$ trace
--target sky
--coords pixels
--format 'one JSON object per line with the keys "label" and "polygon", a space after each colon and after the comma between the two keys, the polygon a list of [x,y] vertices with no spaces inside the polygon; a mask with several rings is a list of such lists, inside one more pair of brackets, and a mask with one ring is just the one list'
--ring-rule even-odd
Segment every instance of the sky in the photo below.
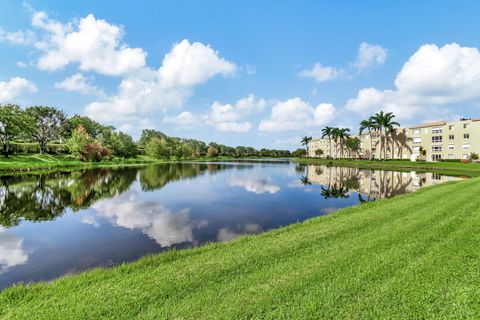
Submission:
{"label": "sky", "polygon": [[138,138],[142,130],[154,128],[172,136],[193,138],[235,146],[241,145],[262,148],[294,149],[300,146],[300,138],[305,135],[317,137],[325,125],[347,127],[356,132],[360,121],[381,110],[392,112],[404,127],[432,120],[456,120],[462,117],[480,117],[480,1],[214,1],[18,1],[0,0],[0,103],[15,103],[22,106],[45,105],[61,108],[69,115],[82,114]]}

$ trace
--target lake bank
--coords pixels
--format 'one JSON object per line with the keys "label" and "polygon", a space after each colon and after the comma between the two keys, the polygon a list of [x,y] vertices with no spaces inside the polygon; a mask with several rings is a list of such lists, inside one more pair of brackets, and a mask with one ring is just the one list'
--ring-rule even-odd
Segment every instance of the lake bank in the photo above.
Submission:
{"label": "lake bank", "polygon": [[336,166],[353,167],[365,169],[396,170],[402,170],[409,171],[413,170],[419,172],[437,172],[442,174],[455,175],[476,176],[480,176],[480,163],[443,162],[414,162],[407,160],[388,160],[384,161],[376,160],[358,160],[342,159],[338,160],[332,159],[308,158],[295,158],[295,162],[302,164],[332,165]]}
{"label": "lake bank", "polygon": [[211,244],[199,248],[168,252],[143,258],[138,261],[109,269],[98,269],[46,283],[8,288],[0,294],[0,316],[7,318],[63,318],[66,314],[73,318],[95,318],[107,315],[113,318],[203,318],[207,317],[236,318],[265,317],[269,318],[334,317],[353,318],[427,318],[450,317],[457,318],[474,317],[480,315],[478,282],[480,278],[478,267],[480,236],[478,232],[480,225],[480,179],[471,179],[466,181],[448,183],[419,190],[411,194],[347,208],[327,216],[315,218],[256,236],[243,237],[232,242]]}

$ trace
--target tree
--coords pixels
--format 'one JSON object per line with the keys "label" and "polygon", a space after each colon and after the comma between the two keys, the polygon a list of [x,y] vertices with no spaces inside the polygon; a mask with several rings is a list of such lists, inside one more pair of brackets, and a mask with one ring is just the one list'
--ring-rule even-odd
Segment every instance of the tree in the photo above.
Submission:
{"label": "tree", "polygon": [[147,156],[158,159],[161,158],[168,157],[169,155],[169,151],[167,147],[165,139],[162,139],[158,137],[152,137],[148,142],[145,147],[145,152]]}
{"label": "tree", "polygon": [[359,138],[357,137],[348,137],[345,141],[345,145],[348,151],[349,151],[350,159],[353,152],[354,156],[360,149],[360,144],[361,142]]}
{"label": "tree", "polygon": [[377,129],[377,127],[375,123],[372,119],[373,118],[370,118],[366,120],[362,120],[360,123],[359,134],[361,135],[365,129],[366,131],[367,129],[369,136],[370,143],[370,147],[369,158],[371,159],[374,157],[373,152],[373,144],[372,131],[376,131]]}
{"label": "tree", "polygon": [[207,157],[217,157],[218,155],[218,149],[216,149],[213,145],[209,145],[207,152]]}
{"label": "tree", "polygon": [[295,157],[301,157],[305,156],[305,151],[306,153],[305,149],[301,148],[296,149],[293,153],[292,151],[292,154]]}
{"label": "tree", "polygon": [[142,147],[146,147],[147,143],[153,138],[156,137],[160,139],[164,139],[166,141],[168,137],[163,133],[160,131],[159,131],[152,129],[144,129],[138,142],[138,145]]}
{"label": "tree", "polygon": [[0,142],[2,145],[2,152],[5,157],[8,157],[9,152],[10,142],[21,137],[24,133],[30,131],[32,126],[32,122],[31,119],[27,117],[18,105],[8,104],[6,105],[0,106]]}
{"label": "tree", "polygon": [[343,155],[343,143],[346,138],[349,137],[348,132],[351,131],[347,128],[333,128],[332,132],[332,136],[336,144],[336,148],[335,154],[337,158],[337,153],[338,147],[337,149],[338,143],[339,142],[340,142],[341,148],[341,154],[340,156],[342,159]]}
{"label": "tree", "polygon": [[42,155],[45,151],[47,143],[53,140],[56,140],[60,138],[63,123],[64,123],[66,118],[64,112],[53,107],[39,106],[34,106],[26,109],[26,114],[30,116],[34,120],[33,130],[31,130],[31,136],[35,141],[39,143],[40,152]]}
{"label": "tree", "polygon": [[322,149],[317,149],[315,150],[315,154],[317,157],[321,157],[323,154],[324,153]]}
{"label": "tree", "polygon": [[62,130],[62,136],[65,140],[69,139],[72,135],[74,130],[81,125],[89,135],[91,137],[95,139],[101,135],[104,129],[108,128],[113,131],[115,129],[112,126],[106,127],[95,121],[86,116],[74,115],[74,116],[66,120],[63,125]]}
{"label": "tree", "polygon": [[[395,116],[392,112],[385,113],[381,111],[370,117],[370,119],[374,124],[376,128],[380,131],[381,137],[382,138],[383,138],[382,146],[384,149],[384,158],[386,161],[387,157],[387,152],[386,148],[387,140],[386,142],[387,136],[387,130],[392,131],[394,130],[394,126],[400,126],[400,124],[392,120],[396,117]],[[393,156],[393,151],[392,154]]]}
{"label": "tree", "polygon": [[83,156],[83,152],[84,152],[87,145],[93,142],[93,139],[89,135],[86,130],[82,125],[79,125],[72,133],[71,137],[67,140],[66,144],[69,151],[74,157],[80,160],[84,160]]}
{"label": "tree", "polygon": [[101,141],[102,145],[106,146],[115,156],[125,158],[137,156],[138,152],[137,147],[131,136],[125,133],[112,131],[110,128],[106,128],[101,135]]}
{"label": "tree", "polygon": [[308,145],[309,143],[312,139],[312,137],[304,136],[301,141],[302,145],[305,145],[306,147],[306,157],[308,157]]}
{"label": "tree", "polygon": [[334,128],[328,126],[323,129],[322,130],[322,138],[328,137],[329,143],[329,155],[331,158],[332,154],[332,148],[331,144],[332,136]]}

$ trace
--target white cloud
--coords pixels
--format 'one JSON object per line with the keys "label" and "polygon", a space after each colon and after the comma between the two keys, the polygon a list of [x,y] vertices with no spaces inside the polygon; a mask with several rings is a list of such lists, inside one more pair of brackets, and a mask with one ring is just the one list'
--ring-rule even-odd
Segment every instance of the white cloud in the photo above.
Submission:
{"label": "white cloud", "polygon": [[32,25],[42,30],[46,33],[44,38],[36,43],[36,48],[43,52],[39,59],[37,64],[40,69],[52,71],[61,69],[71,63],[78,63],[81,71],[92,71],[102,74],[116,76],[129,73],[140,68],[145,65],[146,52],[140,48],[129,48],[122,40],[124,33],[122,27],[108,23],[104,20],[95,18],[93,14],[89,14],[84,18],[64,24],[48,18],[46,12],[33,12]]}
{"label": "white cloud", "polygon": [[2,41],[9,42],[14,44],[25,45],[31,44],[35,42],[35,34],[30,30],[24,31],[20,30],[15,32],[8,32],[4,30],[4,29],[0,27],[0,42]]}
{"label": "white cloud", "polygon": [[210,46],[197,42],[191,43],[186,39],[175,45],[170,53],[166,54],[163,60],[162,65],[158,71],[161,84],[166,87],[175,87],[179,86],[188,87],[204,83],[214,76],[219,74],[224,75],[233,75],[236,70],[236,65],[218,56],[218,52],[213,50]]}
{"label": "white cloud", "polygon": [[314,79],[318,82],[323,82],[331,80],[336,78],[345,72],[341,69],[338,69],[333,67],[327,66],[323,66],[319,63],[315,63],[315,64],[311,70],[305,70],[300,72],[298,76],[305,77],[309,77]]}
{"label": "white cloud", "polygon": [[379,90],[375,88],[366,88],[359,91],[357,97],[347,101],[346,108],[364,115],[368,115],[381,109],[394,112],[399,120],[411,120],[421,115],[426,116],[433,113],[446,113],[447,106],[458,103],[465,103],[472,102],[477,104],[480,99],[480,53],[477,48],[465,47],[452,43],[441,47],[431,44],[423,45],[410,57],[396,77],[394,90]]}
{"label": "white cloud", "polygon": [[23,239],[15,235],[5,233],[5,232],[0,229],[0,273],[4,272],[9,268],[17,265],[21,265],[27,262],[29,256],[24,251],[22,247]]}
{"label": "white cloud", "polygon": [[218,131],[229,132],[249,132],[252,126],[251,123],[247,121],[248,122],[223,122],[216,124],[216,128]]}
{"label": "white cloud", "polygon": [[84,77],[81,73],[77,73],[59,82],[55,83],[54,86],[59,89],[62,89],[68,91],[77,92],[84,95],[93,95],[101,97],[106,95],[103,91],[96,86],[91,84],[91,78]]}
{"label": "white cloud", "polygon": [[12,99],[24,93],[33,93],[37,92],[37,88],[34,83],[24,78],[18,77],[14,77],[7,81],[0,81],[0,102],[7,102]]}
{"label": "white cloud", "polygon": [[182,112],[176,116],[167,116],[164,118],[164,122],[169,123],[175,124],[186,127],[191,127],[195,126],[199,124],[199,119],[195,115],[190,112],[186,111]]}
{"label": "white cloud", "polygon": [[277,193],[281,189],[277,185],[270,183],[266,179],[254,177],[246,176],[236,177],[238,176],[232,176],[230,180],[230,186],[238,186],[244,188],[246,191],[258,194],[268,193],[273,194]]}
{"label": "white cloud", "polygon": [[372,66],[376,64],[385,64],[387,57],[388,50],[379,45],[375,45],[369,44],[365,42],[362,42],[359,48],[357,58],[354,64],[358,69],[364,69]]}
{"label": "white cloud", "polygon": [[300,145],[301,137],[299,136],[295,136],[295,137],[283,139],[276,139],[273,144],[278,148],[283,148],[291,150],[298,148]]}
{"label": "white cloud", "polygon": [[238,226],[234,229],[227,227],[221,228],[218,233],[217,236],[217,240],[220,241],[224,242],[226,241],[230,241],[242,235],[247,234],[257,234],[263,232],[262,228],[259,224],[249,223],[250,224],[240,225]]}
{"label": "white cloud", "polygon": [[87,105],[85,109],[86,113],[93,118],[100,121],[125,121],[145,115],[157,110],[165,111],[181,107],[193,93],[194,87],[217,75],[227,75],[235,72],[235,64],[226,61],[218,56],[217,52],[209,47],[197,42],[190,44],[189,40],[185,40],[173,47],[172,51],[166,54],[161,66],[158,70],[144,68],[124,78],[120,84],[116,95],[109,97],[102,101],[96,101]]}
{"label": "white cloud", "polygon": [[23,68],[27,68],[28,66],[28,64],[22,61],[17,61],[16,64],[18,67]]}
{"label": "white cloud", "polygon": [[323,126],[329,123],[333,120],[336,111],[335,107],[331,104],[322,103],[315,108],[308,103],[297,97],[285,101],[279,102],[273,106],[271,115],[269,119],[262,120],[259,126],[259,131],[270,132],[291,131],[302,130],[309,126]]}

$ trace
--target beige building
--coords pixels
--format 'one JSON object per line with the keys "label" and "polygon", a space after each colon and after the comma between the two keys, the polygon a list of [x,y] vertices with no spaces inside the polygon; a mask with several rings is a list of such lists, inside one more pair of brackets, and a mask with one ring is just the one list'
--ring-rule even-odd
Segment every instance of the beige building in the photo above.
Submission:
{"label": "beige building", "polygon": [[[408,159],[414,161],[418,159],[429,161],[438,161],[442,159],[469,159],[472,153],[480,153],[480,118],[474,119],[463,119],[453,122],[440,121],[422,124],[408,128],[399,128],[387,135],[386,143],[384,143],[385,138],[381,138],[379,133],[356,135],[352,135],[352,137],[357,137],[361,140],[360,151],[354,156],[368,159],[373,158],[375,159],[384,158],[385,147],[386,149],[387,159]],[[321,149],[324,153],[320,156],[324,158],[329,157],[335,158],[348,157],[348,151],[343,144],[332,141],[331,154],[330,151],[330,144],[328,139],[319,138],[311,141],[308,146],[308,157],[317,157],[316,150]]]}

